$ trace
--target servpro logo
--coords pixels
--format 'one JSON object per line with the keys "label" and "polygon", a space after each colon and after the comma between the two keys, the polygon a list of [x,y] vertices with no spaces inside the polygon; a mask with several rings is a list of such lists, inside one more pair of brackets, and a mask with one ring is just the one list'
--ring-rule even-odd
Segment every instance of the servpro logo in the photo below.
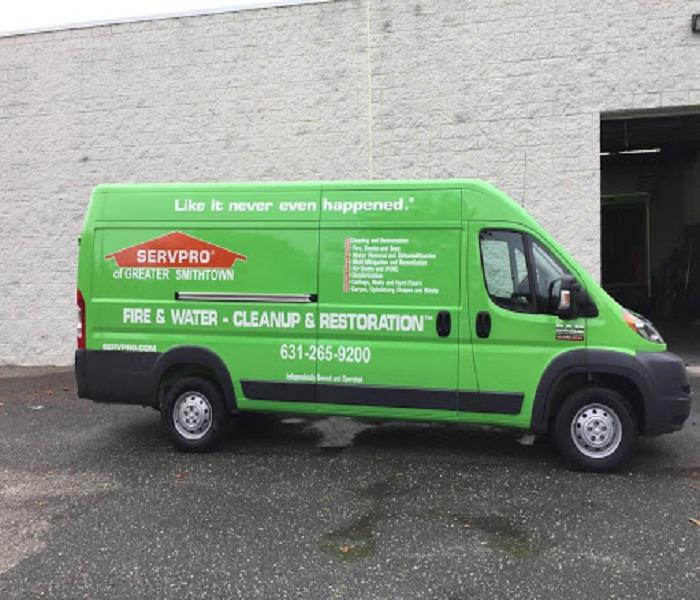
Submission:
{"label": "servpro logo", "polygon": [[175,278],[179,280],[196,280],[233,279],[232,268],[237,261],[247,261],[246,256],[179,231],[176,231],[123,249],[106,255],[105,260],[114,259],[118,268],[114,275],[116,279],[170,279],[170,269],[175,269]]}
{"label": "servpro logo", "polygon": [[106,259],[114,259],[119,267],[195,268],[231,268],[237,260],[246,261],[246,256],[226,249],[181,232],[173,232],[157,238],[124,249],[117,252],[106,255]]}
{"label": "servpro logo", "polygon": [[164,249],[139,249],[136,254],[136,260],[140,265],[149,266],[164,265],[169,267],[180,266],[209,265],[213,254],[211,250],[206,249],[198,250],[186,250],[182,249],[178,250]]}

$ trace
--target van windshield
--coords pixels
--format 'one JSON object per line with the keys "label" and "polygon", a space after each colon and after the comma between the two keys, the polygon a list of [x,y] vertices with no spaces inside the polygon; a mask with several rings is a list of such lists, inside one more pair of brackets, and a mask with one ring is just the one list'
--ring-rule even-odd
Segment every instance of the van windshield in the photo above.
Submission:
{"label": "van windshield", "polygon": [[535,273],[537,304],[539,313],[555,314],[557,307],[553,299],[558,299],[562,278],[569,276],[568,271],[543,247],[537,241],[532,240],[531,244]]}

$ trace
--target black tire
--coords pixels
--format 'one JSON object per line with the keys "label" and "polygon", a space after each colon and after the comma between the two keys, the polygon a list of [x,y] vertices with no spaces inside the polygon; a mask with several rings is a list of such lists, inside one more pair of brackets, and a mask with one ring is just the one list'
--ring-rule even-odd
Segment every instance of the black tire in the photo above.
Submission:
{"label": "black tire", "polygon": [[566,398],[560,407],[555,418],[553,434],[554,440],[564,462],[570,467],[576,470],[598,472],[606,472],[614,470],[621,465],[631,452],[637,435],[637,425],[634,412],[628,402],[616,391],[602,387],[587,387],[574,392]]}
{"label": "black tire", "polygon": [[[165,390],[161,407],[161,422],[165,431],[180,449],[191,452],[205,452],[214,448],[220,441],[225,431],[229,418],[220,389],[211,381],[203,377],[189,376],[176,381]],[[183,414],[178,407],[183,407],[185,417],[188,422],[183,421]],[[178,419],[174,412],[178,413]]]}

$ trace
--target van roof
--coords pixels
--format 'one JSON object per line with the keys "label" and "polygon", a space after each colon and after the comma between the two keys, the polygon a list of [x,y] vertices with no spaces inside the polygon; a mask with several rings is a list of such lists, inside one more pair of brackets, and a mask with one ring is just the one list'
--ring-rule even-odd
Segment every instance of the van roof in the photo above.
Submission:
{"label": "van roof", "polygon": [[438,189],[461,188],[481,188],[491,190],[497,190],[494,186],[484,181],[476,179],[418,179],[414,180],[348,180],[326,181],[240,182],[220,182],[210,183],[188,182],[164,183],[107,183],[96,186],[95,191],[108,192],[159,191],[214,191],[260,189],[346,189],[367,190],[404,188],[418,189],[423,188]]}
{"label": "van roof", "polygon": [[[424,179],[422,180],[361,180],[278,182],[202,183],[189,182],[171,183],[113,183],[97,185],[93,193],[93,199],[98,200],[99,205],[109,204],[119,211],[121,197],[125,199],[135,194],[146,194],[150,196],[159,192],[196,193],[214,193],[256,191],[272,191],[276,192],[314,190],[325,191],[426,190],[468,190],[474,194],[463,198],[462,220],[496,220],[522,223],[537,228],[535,220],[516,202],[490,183],[476,179]],[[133,220],[138,216],[130,211],[128,217],[119,215],[121,219]],[[105,218],[101,209],[95,214],[91,218]],[[118,213],[112,212],[112,220]]]}

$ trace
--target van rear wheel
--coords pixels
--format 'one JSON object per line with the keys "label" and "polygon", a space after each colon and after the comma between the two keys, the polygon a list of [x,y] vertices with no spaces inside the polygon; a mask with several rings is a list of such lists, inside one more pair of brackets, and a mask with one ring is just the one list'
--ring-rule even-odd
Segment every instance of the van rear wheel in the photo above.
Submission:
{"label": "van rear wheel", "polygon": [[614,470],[627,458],[633,446],[637,432],[637,426],[633,411],[627,401],[614,390],[601,387],[590,387],[576,391],[566,398],[557,413],[554,425],[554,439],[563,459],[572,467],[578,470],[603,472]]}
{"label": "van rear wheel", "polygon": [[180,379],[166,389],[161,408],[161,421],[164,429],[179,448],[187,451],[200,452],[211,450],[221,439],[228,419],[221,393],[217,386],[207,379],[193,376]]}

